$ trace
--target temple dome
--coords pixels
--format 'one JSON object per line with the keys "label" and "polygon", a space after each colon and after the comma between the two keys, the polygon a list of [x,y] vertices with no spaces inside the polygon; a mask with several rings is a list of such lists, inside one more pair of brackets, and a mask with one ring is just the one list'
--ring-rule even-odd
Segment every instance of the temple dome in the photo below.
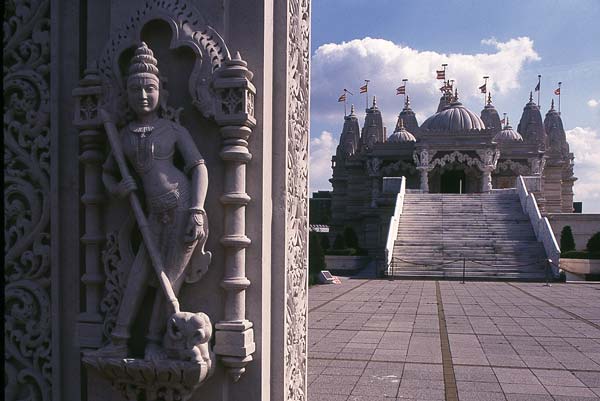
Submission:
{"label": "temple dome", "polygon": [[442,110],[431,116],[422,124],[421,128],[427,130],[441,130],[454,132],[476,130],[485,130],[485,125],[481,118],[475,113],[468,109],[455,99],[449,106]]}
{"label": "temple dome", "polygon": [[403,120],[400,115],[395,129],[393,134],[388,138],[388,142],[400,143],[405,142],[416,142],[416,139],[404,126]]}
{"label": "temple dome", "polygon": [[497,134],[495,135],[493,140],[498,143],[515,142],[523,142],[522,136],[510,126],[507,118],[507,122],[503,129]]}

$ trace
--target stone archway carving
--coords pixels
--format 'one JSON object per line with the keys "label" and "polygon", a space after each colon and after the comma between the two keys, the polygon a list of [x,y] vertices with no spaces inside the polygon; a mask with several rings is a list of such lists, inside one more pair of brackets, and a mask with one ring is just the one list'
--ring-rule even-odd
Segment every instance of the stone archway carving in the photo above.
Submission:
{"label": "stone archway carving", "polygon": [[193,104],[202,114],[206,118],[214,118],[216,105],[214,100],[215,94],[212,87],[213,75],[231,56],[223,39],[214,29],[206,23],[200,13],[185,1],[171,0],[172,1],[150,0],[137,12],[122,29],[112,35],[98,63],[98,71],[103,87],[102,106],[121,118],[126,108],[124,78],[120,72],[119,59],[122,53],[139,42],[142,29],[150,22],[154,20],[162,20],[170,26],[172,34],[170,49],[174,49],[185,46],[193,51],[196,57],[193,69],[190,75],[188,89],[193,100]]}

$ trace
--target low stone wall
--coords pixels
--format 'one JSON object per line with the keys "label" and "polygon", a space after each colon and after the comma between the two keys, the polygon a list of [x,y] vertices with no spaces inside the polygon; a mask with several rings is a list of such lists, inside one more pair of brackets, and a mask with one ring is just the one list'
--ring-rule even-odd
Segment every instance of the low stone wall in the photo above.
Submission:
{"label": "low stone wall", "polygon": [[366,266],[371,260],[371,258],[367,256],[345,256],[329,255],[325,255],[325,261],[327,270],[335,271],[339,273],[346,272],[354,272],[359,270]]}
{"label": "low stone wall", "polygon": [[559,213],[553,213],[546,215],[549,221],[555,236],[559,242],[562,229],[566,226],[570,226],[572,230],[577,250],[585,250],[587,242],[593,234],[600,231],[600,214]]}
{"label": "low stone wall", "polygon": [[571,281],[584,280],[586,275],[600,275],[600,260],[578,259],[560,258],[560,267],[566,274],[567,281]]}

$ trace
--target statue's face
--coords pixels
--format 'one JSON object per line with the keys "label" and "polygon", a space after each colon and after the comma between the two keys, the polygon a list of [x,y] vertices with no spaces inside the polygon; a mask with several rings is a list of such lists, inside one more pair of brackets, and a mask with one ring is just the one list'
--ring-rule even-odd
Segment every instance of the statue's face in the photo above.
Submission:
{"label": "statue's face", "polygon": [[131,77],[127,82],[128,102],[133,111],[138,115],[144,115],[149,114],[155,111],[158,105],[159,99],[159,79],[148,76]]}

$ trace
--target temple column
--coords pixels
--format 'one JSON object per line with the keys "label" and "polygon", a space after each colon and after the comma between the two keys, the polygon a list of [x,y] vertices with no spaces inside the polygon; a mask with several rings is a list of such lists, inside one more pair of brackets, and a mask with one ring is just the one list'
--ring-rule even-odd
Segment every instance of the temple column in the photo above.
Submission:
{"label": "temple column", "polygon": [[427,167],[418,167],[417,169],[419,170],[420,174],[420,189],[425,193],[429,193],[428,176],[429,168]]}
{"label": "temple column", "polygon": [[492,180],[491,173],[494,169],[494,167],[492,166],[484,166],[482,170],[483,171],[482,184],[482,192],[486,193],[491,191],[492,189]]}

